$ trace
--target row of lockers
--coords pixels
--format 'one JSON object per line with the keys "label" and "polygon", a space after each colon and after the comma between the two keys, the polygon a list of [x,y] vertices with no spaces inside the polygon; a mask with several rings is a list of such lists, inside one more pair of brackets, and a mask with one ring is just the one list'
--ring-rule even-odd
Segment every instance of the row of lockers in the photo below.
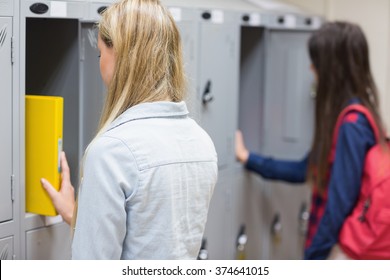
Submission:
{"label": "row of lockers", "polygon": [[[234,159],[234,134],[237,128],[242,129],[251,150],[286,159],[296,159],[303,157],[309,146],[312,127],[313,102],[310,93],[312,81],[306,49],[306,42],[312,30],[319,27],[322,20],[314,16],[282,10],[269,12],[242,0],[216,1],[161,1],[168,5],[179,27],[183,43],[187,76],[190,84],[187,101],[192,115],[213,138],[219,157],[219,180],[211,204],[205,235],[210,259],[230,259],[235,257],[237,235],[244,224],[248,236],[247,257],[268,259],[301,258],[308,190],[304,187],[291,187],[281,183],[266,182],[256,175],[247,173]],[[69,228],[62,223],[50,226],[44,217],[25,213],[24,206],[25,169],[24,164],[24,94],[56,95],[64,97],[64,147],[70,164],[73,184],[77,187],[79,162],[85,148],[95,133],[104,98],[105,90],[100,77],[97,47],[97,32],[93,24],[110,1],[38,1],[24,0],[16,1],[0,0],[0,49],[2,97],[0,130],[5,132],[0,149],[0,252],[7,251],[6,258],[31,259],[39,258],[48,259],[69,257]]]}

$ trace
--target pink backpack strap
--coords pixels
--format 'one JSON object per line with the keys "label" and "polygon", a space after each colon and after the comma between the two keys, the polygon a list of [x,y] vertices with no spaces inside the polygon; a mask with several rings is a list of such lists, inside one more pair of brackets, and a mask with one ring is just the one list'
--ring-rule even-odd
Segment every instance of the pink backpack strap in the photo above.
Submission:
{"label": "pink backpack strap", "polygon": [[365,107],[359,104],[354,104],[348,106],[339,114],[333,134],[332,150],[331,153],[330,160],[333,161],[335,156],[335,152],[337,140],[340,128],[346,115],[352,111],[356,111],[365,115],[365,116],[369,122],[371,127],[373,130],[375,137],[377,143],[379,143],[380,136],[379,129],[370,111]]}

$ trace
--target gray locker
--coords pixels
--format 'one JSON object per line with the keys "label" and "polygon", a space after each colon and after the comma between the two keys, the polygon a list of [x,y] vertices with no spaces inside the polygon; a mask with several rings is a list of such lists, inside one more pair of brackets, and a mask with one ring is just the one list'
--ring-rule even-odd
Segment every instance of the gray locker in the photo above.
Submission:
{"label": "gray locker", "polygon": [[[313,77],[309,69],[310,63],[307,52],[307,41],[310,35],[310,31],[303,31],[280,29],[269,29],[265,27],[243,27],[241,41],[240,107],[240,114],[239,127],[243,132],[247,146],[251,151],[281,159],[299,160],[304,157],[310,147],[313,128],[313,118],[314,102],[311,96]],[[251,222],[262,226],[258,229],[263,233],[255,237],[262,245],[261,253],[252,250],[253,246],[249,246],[250,251],[247,256],[266,259],[301,259],[302,255],[307,223],[310,191],[308,187],[277,182],[261,180],[261,177],[253,173],[248,175],[243,185],[245,189],[240,192],[251,191],[253,195],[247,200],[254,204],[261,204],[259,211]],[[244,200],[238,204],[245,208]],[[252,241],[249,237],[248,244]]]}
{"label": "gray locker", "polygon": [[90,142],[94,137],[96,135],[106,93],[106,89],[100,75],[99,57],[99,52],[97,48],[97,41],[98,37],[97,30],[94,23],[81,23],[81,55],[80,60],[81,72],[80,85],[81,83],[80,100],[81,119],[80,122],[80,150],[79,154],[82,155]]}
{"label": "gray locker", "polygon": [[[276,158],[298,160],[302,159],[310,149],[314,124],[314,102],[311,91],[314,78],[310,70],[310,62],[307,49],[307,42],[310,35],[309,31],[271,30],[267,35],[265,83],[263,130],[263,139],[262,152]],[[308,210],[310,189],[306,186],[294,186],[287,184],[271,182],[267,182],[266,186],[264,210],[267,223],[270,227],[271,236],[268,242],[268,258],[273,259],[293,259],[302,258],[305,229],[301,227],[305,224],[304,219]],[[283,83],[277,82],[282,79]]]}
{"label": "gray locker", "polygon": [[263,242],[269,234],[268,230],[269,228],[265,221],[263,206],[264,192],[264,180],[257,175],[244,171],[241,165],[221,170],[219,173],[219,178],[210,205],[206,228],[204,236],[207,240],[207,249],[210,259],[237,259],[237,242],[241,226],[245,226],[245,233],[247,236],[247,243],[245,247],[245,259],[259,259],[263,258],[263,251],[266,247]]}
{"label": "gray locker", "polygon": [[[242,166],[237,165],[221,172],[226,183],[222,186],[225,190],[225,197],[228,210],[225,215],[228,217],[228,221],[224,228],[219,229],[220,232],[225,232],[225,254],[228,259],[259,259],[262,257],[263,245],[262,240],[266,232],[262,221],[264,220],[262,208],[263,202],[263,188],[262,179],[243,170]],[[238,241],[240,234],[241,228],[244,228],[244,233],[247,238],[243,254],[240,258],[238,248]]]}
{"label": "gray locker", "polygon": [[[63,147],[66,152],[71,171],[72,184],[77,187],[79,179],[78,171],[81,157],[80,114],[81,95],[80,90],[80,20],[86,16],[87,1],[40,1],[20,0],[20,7],[20,87],[20,107],[22,111],[25,105],[24,100],[26,94],[62,96],[64,100],[64,143]],[[63,223],[48,227],[45,226],[52,223],[41,216],[25,213],[24,202],[25,195],[24,190],[25,175],[24,160],[24,143],[29,139],[24,139],[24,133],[21,132],[20,147],[20,172],[21,196],[20,209],[21,213],[20,234],[17,244],[20,248],[22,259],[70,259],[70,231],[68,226]],[[24,130],[24,112],[20,111],[20,132]],[[38,7],[35,13],[33,7]]]}
{"label": "gray locker", "polygon": [[245,248],[245,258],[250,260],[261,259],[263,258],[263,252],[266,245],[263,241],[268,234],[268,228],[264,222],[265,220],[263,208],[264,202],[264,180],[255,174],[243,170],[241,166],[234,168],[231,172],[231,187],[229,197],[231,204],[232,213],[231,216],[231,227],[229,241],[229,245],[232,251],[230,254],[231,258],[237,258],[237,242],[240,229],[243,225],[245,228],[245,233],[247,237],[247,242]]}
{"label": "gray locker", "polygon": [[231,187],[231,170],[223,170],[219,172],[217,185],[215,186],[214,193],[211,200],[209,210],[204,236],[207,242],[207,249],[210,259],[232,259],[232,246],[234,246],[234,240],[229,240],[231,228],[231,213],[232,215],[231,203],[229,200],[229,195]]}
{"label": "gray locker", "polygon": [[14,243],[13,237],[9,237],[1,239],[0,240],[0,260],[9,260],[13,259],[14,254],[14,250],[13,248],[14,246],[13,241]]}
{"label": "gray locker", "polygon": [[88,15],[86,19],[88,22],[93,23],[97,22],[100,18],[101,17],[100,14],[101,13],[110,5],[109,1],[100,1],[92,0],[90,4],[89,2],[88,13]]}
{"label": "gray locker", "polygon": [[308,209],[310,193],[309,187],[304,185],[299,186],[282,183],[272,182],[267,182],[264,188],[263,208],[264,214],[264,224],[270,235],[264,236],[264,242],[265,246],[264,257],[270,259],[302,259],[303,255],[305,238],[307,229],[308,215]]}
{"label": "gray locker", "polygon": [[201,15],[202,19],[200,26],[200,41],[199,58],[200,64],[198,70],[199,96],[202,103],[201,114],[201,126],[208,132],[215,144],[218,155],[218,164],[221,169],[234,162],[234,149],[233,142],[235,129],[237,125],[237,110],[239,67],[239,39],[240,29],[234,13],[223,11],[204,10]]}
{"label": "gray locker", "polygon": [[26,232],[26,259],[31,260],[66,260],[71,258],[71,232],[69,227],[66,223],[63,223],[49,227],[42,228]]}
{"label": "gray locker", "polygon": [[264,36],[265,32],[263,27],[243,27],[241,31],[241,50],[240,73],[239,118],[239,128],[245,137],[245,143],[248,149],[252,151],[261,152],[263,135],[262,136],[264,108],[263,107],[264,97],[263,93],[264,83],[264,71],[266,58],[265,55],[265,43]]}
{"label": "gray locker", "polygon": [[45,18],[83,18],[86,12],[88,0],[77,0],[65,1],[31,0],[21,0],[21,7],[26,17]]}
{"label": "gray locker", "polygon": [[11,40],[13,32],[12,25],[12,17],[0,17],[0,61],[1,69],[0,80],[1,88],[0,119],[0,129],[2,136],[0,148],[0,223],[9,220],[13,219],[12,198],[11,184],[12,166],[12,76],[13,78],[12,71],[13,71],[11,59]]}
{"label": "gray locker", "polygon": [[0,16],[13,16],[13,13],[14,9],[12,1],[15,1],[13,0],[0,0]]}
{"label": "gray locker", "polygon": [[201,104],[199,96],[196,94],[197,90],[197,84],[198,50],[198,26],[196,18],[197,13],[193,10],[189,9],[174,7],[170,7],[170,11],[174,18],[179,29],[182,42],[184,63],[185,65],[185,72],[187,79],[187,84],[186,103],[191,117],[197,121],[200,121],[200,112]]}
{"label": "gray locker", "polygon": [[66,152],[71,172],[73,185],[76,186],[78,182],[78,173],[79,163],[81,156],[79,152],[79,116],[80,112],[79,79],[79,24],[77,19],[54,19],[26,18],[26,94],[30,94],[60,96],[64,98],[63,148]]}
{"label": "gray locker", "polygon": [[266,38],[267,46],[266,50],[265,87],[264,103],[263,134],[263,143],[262,152],[279,158],[288,159],[301,159],[307,153],[311,143],[314,121],[314,100],[311,93],[314,77],[310,70],[310,60],[308,56],[307,43],[311,32],[305,31],[273,30],[266,33]]}

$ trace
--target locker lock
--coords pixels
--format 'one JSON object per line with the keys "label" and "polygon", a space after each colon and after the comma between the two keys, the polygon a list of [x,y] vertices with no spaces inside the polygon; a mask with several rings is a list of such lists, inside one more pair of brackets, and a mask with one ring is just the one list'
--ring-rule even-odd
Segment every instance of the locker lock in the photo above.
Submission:
{"label": "locker lock", "polygon": [[43,3],[35,3],[30,6],[30,10],[32,13],[39,14],[45,14],[49,9],[48,5],[47,5]]}
{"label": "locker lock", "polygon": [[211,92],[211,87],[212,85],[210,80],[208,80],[202,96],[202,101],[204,105],[205,105],[213,101],[214,97]]}
{"label": "locker lock", "polygon": [[284,24],[285,20],[283,16],[280,16],[278,19],[278,23],[280,24]]}
{"label": "locker lock", "polygon": [[248,15],[243,15],[242,20],[245,22],[249,22],[250,20],[250,16]]}
{"label": "locker lock", "polygon": [[206,20],[212,19],[211,18],[211,13],[209,12],[206,12],[202,13],[202,18]]}
{"label": "locker lock", "polygon": [[98,14],[102,15],[107,9],[109,7],[105,6],[100,6],[102,7],[99,7],[97,11],[98,13]]}

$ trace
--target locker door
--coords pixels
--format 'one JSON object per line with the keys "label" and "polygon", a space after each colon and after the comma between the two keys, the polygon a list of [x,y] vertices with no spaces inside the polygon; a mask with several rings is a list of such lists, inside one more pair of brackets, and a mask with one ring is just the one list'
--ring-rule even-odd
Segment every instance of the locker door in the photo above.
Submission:
{"label": "locker door", "polygon": [[25,236],[26,240],[26,260],[67,260],[71,259],[71,237],[70,230],[68,225],[64,223],[59,224],[48,227],[27,231]]}
{"label": "locker door", "polygon": [[104,102],[106,91],[106,89],[102,80],[100,72],[99,59],[99,52],[97,48],[97,41],[98,37],[97,30],[94,26],[96,25],[92,23],[82,23],[81,30],[81,74],[82,76],[80,80],[82,85],[81,88],[81,94],[80,105],[81,109],[80,132],[81,140],[79,153],[82,155],[90,142],[96,134]]}
{"label": "locker door", "polygon": [[[263,137],[262,153],[280,159],[301,160],[310,149],[314,123],[314,101],[311,95],[311,90],[313,82],[313,76],[310,70],[310,62],[307,49],[307,41],[311,32],[299,31],[271,30],[267,35],[264,107]],[[268,233],[270,232],[269,240],[263,243],[268,245],[266,258],[273,259],[302,259],[303,247],[302,217],[304,205],[308,205],[309,187],[290,185],[285,183],[268,181],[265,188],[263,204]]]}
{"label": "locker door", "polygon": [[12,162],[12,109],[12,75],[11,52],[12,22],[12,18],[0,17],[0,72],[0,83],[1,87],[0,94],[1,98],[0,107],[0,129],[1,133],[0,158],[0,222],[11,220],[13,216],[12,209],[11,186]]}
{"label": "locker door", "polygon": [[313,82],[313,75],[310,71],[310,60],[308,55],[307,42],[311,32],[299,31],[282,31],[274,30],[269,32],[267,38],[265,81],[264,118],[263,144],[264,144],[262,152],[284,159],[299,159],[305,155],[310,147],[314,123],[314,101],[311,95],[311,90]]}
{"label": "locker door", "polygon": [[[202,104],[201,115],[201,122],[202,126],[209,134],[214,142],[218,156],[218,164],[221,169],[230,163],[234,163],[234,155],[233,140],[237,119],[237,110],[235,106],[237,105],[239,69],[239,45],[240,35],[239,24],[226,21],[223,23],[213,23],[212,15],[208,15],[212,17],[202,22],[200,26],[200,51],[199,84],[199,94]],[[227,13],[224,18],[227,19]]]}
{"label": "locker door", "polygon": [[180,34],[182,42],[184,63],[185,67],[185,71],[187,78],[187,90],[186,103],[191,117],[197,121],[199,121],[200,117],[200,104],[198,96],[196,94],[197,90],[196,80],[197,82],[197,53],[198,33],[198,29],[197,24],[195,20],[193,11],[186,9],[174,8],[170,8],[173,15],[179,11],[180,11],[180,20],[176,18],[176,23],[179,29]]}

